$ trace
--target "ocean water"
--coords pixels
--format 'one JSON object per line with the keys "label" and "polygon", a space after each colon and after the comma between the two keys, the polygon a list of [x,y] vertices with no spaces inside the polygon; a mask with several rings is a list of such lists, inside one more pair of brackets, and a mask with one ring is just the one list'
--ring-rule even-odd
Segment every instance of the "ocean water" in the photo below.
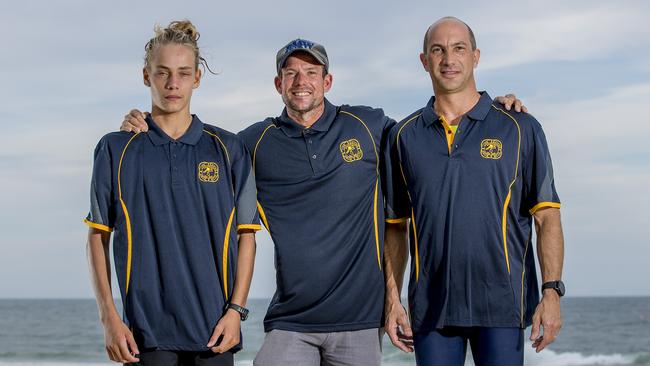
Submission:
{"label": "ocean water", "polygon": [[[102,327],[98,320],[95,300],[0,300],[0,366],[42,366],[117,365],[110,362],[104,352]],[[527,344],[526,365],[537,366],[650,365],[650,297],[572,298],[562,299],[564,326],[556,342],[538,355]],[[252,361],[263,340],[262,320],[269,300],[250,300],[251,317],[243,325],[245,349],[236,356],[236,365],[252,365]],[[394,348],[384,336],[383,365],[390,366],[415,365],[414,358]],[[473,365],[469,356],[466,365]]]}

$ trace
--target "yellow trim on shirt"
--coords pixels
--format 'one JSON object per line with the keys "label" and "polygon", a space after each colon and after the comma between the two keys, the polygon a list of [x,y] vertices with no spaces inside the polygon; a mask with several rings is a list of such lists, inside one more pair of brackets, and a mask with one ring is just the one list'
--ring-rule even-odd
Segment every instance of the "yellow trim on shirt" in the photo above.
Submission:
{"label": "yellow trim on shirt", "polygon": [[228,289],[228,252],[230,233],[231,227],[235,212],[235,208],[233,206],[227,225],[225,232],[223,248],[222,261],[222,270],[223,286],[226,302],[229,298]]}
{"label": "yellow trim on shirt", "polygon": [[[253,171],[255,172],[256,166],[256,153],[259,145],[269,128],[273,127],[277,129],[278,127],[273,123],[272,123],[268,126],[267,126],[260,136],[257,142],[256,143],[253,151],[252,160]],[[268,230],[268,225],[267,228]]]}
{"label": "yellow trim on shirt", "polygon": [[[401,162],[399,161],[400,170],[411,205],[411,216],[414,238],[414,247],[415,257],[414,261],[415,265],[416,281],[417,283],[419,280],[419,252],[417,235],[416,224],[414,214],[413,204],[412,199],[408,190],[408,185]],[[417,114],[403,124],[398,131],[396,138],[396,145],[399,150],[399,138],[402,131],[404,127],[410,123],[418,118],[422,114]]]}
{"label": "yellow trim on shirt", "polygon": [[419,252],[417,235],[416,224],[414,214],[414,209],[412,209],[412,224],[414,240],[415,263],[416,278],[416,282],[420,281],[419,280]]}
{"label": "yellow trim on shirt", "polygon": [[445,131],[445,136],[447,141],[449,154],[451,154],[451,149],[453,142],[458,126],[459,125],[450,125],[446,120],[444,116],[440,116],[439,119],[441,122]]}
{"label": "yellow trim on shirt", "polygon": [[379,242],[378,221],[378,212],[377,214],[378,206],[378,194],[379,182],[379,178],[377,178],[375,187],[374,196],[373,214],[374,220],[374,230],[376,246],[377,257],[378,265],[380,270],[382,269],[381,262],[381,255]]}
{"label": "yellow trim on shirt", "polygon": [[525,327],[524,320],[525,322],[524,311],[524,296],[525,290],[524,285],[526,270],[526,258],[530,240],[527,240],[523,257],[521,263],[524,264],[523,266],[521,278],[521,282],[520,303],[520,324]]}
{"label": "yellow trim on shirt", "polygon": [[[227,164],[228,164],[228,169],[230,169],[231,163],[229,156],[228,150],[227,150],[226,146],[218,135],[210,132],[210,131],[204,129],[203,132],[207,133],[209,135],[214,137],[219,143],[225,155]],[[235,189],[236,191],[234,179],[231,185],[231,192],[234,199],[235,196]]]}
{"label": "yellow trim on shirt", "polygon": [[122,198],[121,181],[121,171],[123,159],[126,151],[131,142],[141,133],[137,133],[131,137],[125,146],[123,150],[119,161],[118,170],[118,194],[119,200],[125,216],[126,227],[127,237],[127,256],[126,275],[125,294],[129,295],[128,293],[130,282],[132,259],[132,235],[131,222],[127,207],[125,203]]}
{"label": "yellow trim on shirt", "polygon": [[508,193],[504,202],[502,216],[502,230],[503,244],[505,257],[508,273],[510,273],[510,269],[509,258],[507,243],[507,210],[510,202],[511,194],[511,187],[509,187]]}
{"label": "yellow trim on shirt", "polygon": [[207,133],[208,135],[212,136],[217,139],[220,144],[221,145],[226,156],[226,158],[229,164],[230,164],[230,161],[228,151],[225,145],[219,136],[209,131],[204,129],[203,132]]}
{"label": "yellow trim on shirt", "polygon": [[556,202],[540,202],[528,211],[531,215],[535,214],[539,209],[548,207],[553,208],[557,208],[558,210],[561,206],[561,204]]}
{"label": "yellow trim on shirt", "polygon": [[257,231],[261,230],[261,225],[257,224],[242,224],[237,226],[237,231],[248,229],[252,230]]}
{"label": "yellow trim on shirt", "polygon": [[399,218],[391,219],[389,218],[385,219],[385,222],[390,224],[394,224],[406,222],[410,219],[407,217],[403,217],[405,218]]}
{"label": "yellow trim on shirt", "polygon": [[[399,149],[399,145],[400,141],[399,138],[402,131],[407,125],[418,118],[421,114],[417,114],[403,124],[399,129],[396,135],[396,144],[398,151]],[[412,200],[410,194],[408,190],[408,185],[403,168],[402,163],[401,165],[401,160],[398,160],[401,175],[403,179],[405,186],[406,191],[412,206]]]}
{"label": "yellow trim on shirt", "polygon": [[266,230],[270,232],[270,228],[265,214],[264,210],[261,205],[259,201],[257,201],[257,207],[264,226],[268,229]]}
{"label": "yellow trim on shirt", "polygon": [[87,219],[84,219],[83,222],[90,227],[96,229],[111,233],[113,230],[113,228],[108,227],[108,226],[92,222]]}
{"label": "yellow trim on shirt", "polygon": [[507,242],[507,211],[510,200],[512,187],[513,187],[516,181],[518,173],[518,169],[520,157],[521,135],[521,130],[519,125],[516,119],[511,115],[505,111],[492,105],[492,109],[493,108],[509,117],[513,121],[517,128],[518,132],[517,157],[514,175],[513,179],[510,184],[508,188],[508,194],[504,202],[503,210],[502,223],[503,246],[504,248],[505,257],[508,273],[510,273],[510,268],[508,251]]}

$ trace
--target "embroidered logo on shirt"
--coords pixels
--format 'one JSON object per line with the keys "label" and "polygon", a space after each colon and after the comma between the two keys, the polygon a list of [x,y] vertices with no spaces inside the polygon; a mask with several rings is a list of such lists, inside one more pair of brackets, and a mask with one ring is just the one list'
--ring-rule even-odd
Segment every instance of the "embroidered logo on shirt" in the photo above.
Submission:
{"label": "embroidered logo on shirt", "polygon": [[360,143],[355,139],[350,139],[340,143],[340,149],[343,159],[347,162],[353,162],[359,160],[361,160],[363,156],[363,152],[361,148]]}
{"label": "embroidered logo on shirt", "polygon": [[200,181],[213,183],[218,181],[219,177],[219,168],[216,162],[201,162],[198,167],[198,176]]}
{"label": "embroidered logo on shirt", "polygon": [[497,139],[484,139],[481,143],[480,153],[483,158],[492,159],[500,159],[502,156],[502,143]]}

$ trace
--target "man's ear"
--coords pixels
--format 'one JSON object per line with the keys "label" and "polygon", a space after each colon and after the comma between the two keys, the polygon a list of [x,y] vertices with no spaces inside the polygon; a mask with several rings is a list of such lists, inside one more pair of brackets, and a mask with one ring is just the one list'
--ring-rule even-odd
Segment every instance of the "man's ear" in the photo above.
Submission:
{"label": "man's ear", "polygon": [[330,89],[331,89],[333,81],[333,75],[328,73],[324,78],[324,92],[328,93]]}
{"label": "man's ear", "polygon": [[280,76],[276,76],[274,79],[274,84],[276,89],[279,94],[282,94],[281,87],[281,85],[282,81]]}
{"label": "man's ear", "polygon": [[143,81],[145,86],[149,87],[151,86],[150,81],[150,77],[148,69],[145,66],[143,69]]}
{"label": "man's ear", "polygon": [[193,89],[195,89],[199,87],[200,85],[200,81],[202,76],[202,72],[201,68],[197,68],[196,72],[195,73],[195,78],[193,86]]}
{"label": "man's ear", "polygon": [[424,69],[425,69],[426,72],[429,72],[428,65],[428,63],[426,57],[424,53],[420,53],[419,57]]}

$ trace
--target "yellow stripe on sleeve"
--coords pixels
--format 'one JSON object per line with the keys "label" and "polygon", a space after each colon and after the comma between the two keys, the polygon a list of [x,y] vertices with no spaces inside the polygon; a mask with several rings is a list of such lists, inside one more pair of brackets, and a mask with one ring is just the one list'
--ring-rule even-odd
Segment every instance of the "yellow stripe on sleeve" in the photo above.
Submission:
{"label": "yellow stripe on sleeve", "polygon": [[261,225],[257,224],[242,224],[237,226],[237,231],[248,229],[252,230],[257,231],[261,230]]}
{"label": "yellow stripe on sleeve", "polygon": [[96,223],[93,222],[86,219],[84,219],[83,222],[90,227],[96,229],[104,231],[109,232],[109,233],[113,231],[113,228],[108,227],[108,226]]}
{"label": "yellow stripe on sleeve", "polygon": [[561,206],[561,204],[556,202],[540,202],[528,211],[531,215],[535,214],[540,209],[549,207],[551,208],[555,208],[559,209]]}

